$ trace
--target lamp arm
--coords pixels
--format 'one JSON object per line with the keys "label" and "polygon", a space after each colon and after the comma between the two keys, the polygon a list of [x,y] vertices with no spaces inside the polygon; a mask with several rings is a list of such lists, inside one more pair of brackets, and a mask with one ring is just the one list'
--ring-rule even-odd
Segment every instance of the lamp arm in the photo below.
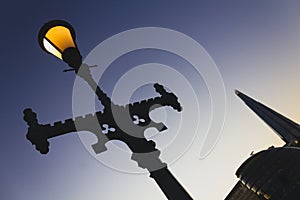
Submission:
{"label": "lamp arm", "polygon": [[38,151],[43,154],[47,154],[49,150],[49,143],[48,139],[63,135],[74,132],[84,131],[88,131],[95,134],[98,140],[96,144],[92,145],[96,153],[100,153],[106,150],[105,144],[110,138],[114,138],[110,131],[106,134],[103,134],[103,129],[102,131],[103,124],[106,124],[106,119],[105,115],[101,112],[97,112],[92,114],[90,114],[83,116],[79,116],[74,119],[70,118],[63,121],[54,122],[53,124],[38,124],[37,114],[29,108],[24,110],[24,117],[23,119],[27,122],[28,126],[28,131],[26,136],[29,141],[34,145]]}
{"label": "lamp arm", "polygon": [[179,112],[183,111],[182,110],[182,107],[179,101],[178,102],[178,97],[173,93],[172,92],[168,92],[164,89],[163,85],[161,85],[157,83],[155,83],[154,86],[155,89],[161,96],[153,98],[147,99],[149,100],[144,100],[140,102],[136,102],[132,104],[129,104],[130,111],[134,113],[139,113],[143,112],[147,114],[151,111],[155,109],[160,107],[169,106],[173,108],[175,110]]}

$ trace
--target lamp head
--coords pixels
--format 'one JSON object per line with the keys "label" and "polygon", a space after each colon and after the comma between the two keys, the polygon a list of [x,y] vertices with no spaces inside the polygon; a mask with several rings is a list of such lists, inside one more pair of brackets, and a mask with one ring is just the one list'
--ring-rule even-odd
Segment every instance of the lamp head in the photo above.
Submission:
{"label": "lamp head", "polygon": [[76,36],[74,28],[67,22],[62,20],[53,20],[44,24],[41,28],[38,35],[38,41],[41,48],[48,53],[53,55],[66,62],[69,66],[73,68],[77,71],[82,63],[82,57],[77,47],[75,42]]}

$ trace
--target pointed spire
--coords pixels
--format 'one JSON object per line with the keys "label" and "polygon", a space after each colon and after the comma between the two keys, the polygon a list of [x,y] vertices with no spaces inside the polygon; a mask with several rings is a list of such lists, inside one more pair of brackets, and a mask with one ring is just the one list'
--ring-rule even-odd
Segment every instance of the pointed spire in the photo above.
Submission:
{"label": "pointed spire", "polygon": [[241,98],[248,107],[253,111],[268,125],[269,125],[286,144],[288,146],[300,146],[298,140],[300,137],[300,128],[299,124],[296,123],[277,112],[257,101],[237,90],[235,90],[236,95]]}

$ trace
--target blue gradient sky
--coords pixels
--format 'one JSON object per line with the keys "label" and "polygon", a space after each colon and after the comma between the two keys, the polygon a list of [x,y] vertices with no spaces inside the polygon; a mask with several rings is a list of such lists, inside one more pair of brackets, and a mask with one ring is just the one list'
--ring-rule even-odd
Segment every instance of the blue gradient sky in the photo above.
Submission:
{"label": "blue gradient sky", "polygon": [[[52,19],[64,19],[72,23],[76,29],[78,45],[83,56],[87,55],[98,43],[115,34],[132,28],[152,26],[169,28],[182,32],[198,41],[209,53],[219,68],[225,85],[227,97],[227,114],[221,138],[212,153],[204,159],[199,159],[199,141],[196,141],[181,159],[171,165],[170,169],[195,199],[224,199],[236,182],[235,171],[252,151],[256,152],[272,145],[280,146],[282,143],[275,134],[254,115],[233,93],[236,88],[263,102],[294,120],[300,122],[300,112],[297,108],[300,97],[298,90],[300,69],[300,22],[300,1],[264,0],[234,1],[118,1],[86,1],[78,4],[73,1],[53,1],[49,2],[33,1],[10,1],[1,5],[1,30],[0,34],[2,70],[1,75],[1,124],[2,128],[0,144],[1,151],[0,178],[0,199],[11,200],[43,200],[120,199],[165,199],[153,180],[144,175],[135,175],[117,172],[102,165],[87,152],[77,135],[69,135],[52,140],[49,154],[45,156],[40,155],[25,138],[27,127],[22,118],[23,108],[30,107],[37,111],[40,123],[47,123],[72,117],[72,93],[75,76],[71,73],[61,73],[66,64],[44,53],[37,44],[37,33],[42,24]],[[138,59],[144,60],[141,53]],[[158,61],[166,59],[161,57]],[[173,64],[169,59],[168,64]],[[118,64],[122,65],[121,59]]]}

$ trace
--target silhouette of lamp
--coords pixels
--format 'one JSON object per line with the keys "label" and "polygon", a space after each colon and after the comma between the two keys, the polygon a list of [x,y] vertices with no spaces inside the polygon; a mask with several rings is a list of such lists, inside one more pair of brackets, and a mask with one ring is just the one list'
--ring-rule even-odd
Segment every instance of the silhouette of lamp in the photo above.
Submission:
{"label": "silhouette of lamp", "polygon": [[[150,175],[156,182],[168,199],[181,199],[188,200],[192,199],[168,169],[167,164],[162,162],[159,158],[160,152],[154,141],[145,139],[144,133],[147,128],[153,127],[160,131],[166,130],[166,126],[162,123],[157,123],[151,120],[149,116],[149,112],[156,108],[164,106],[170,106],[179,112],[183,110],[176,95],[171,92],[167,92],[162,85],[155,83],[154,87],[156,91],[161,96],[150,99],[123,106],[115,105],[106,94],[98,85],[93,78],[90,71],[90,66],[82,63],[82,58],[75,42],[76,37],[74,28],[70,24],[65,21],[59,20],[53,20],[44,24],[40,30],[38,36],[38,41],[41,48],[48,53],[54,55],[68,64],[76,74],[85,80],[94,91],[104,108],[103,112],[99,112],[82,117],[78,117],[74,119],[68,119],[63,122],[56,122],[52,125],[48,125],[38,124],[37,115],[29,108],[24,110],[24,119],[29,126],[27,135],[27,139],[31,141],[42,154],[48,153],[49,149],[49,144],[48,139],[61,135],[77,131],[76,121],[81,124],[78,130],[87,130],[96,133],[99,142],[92,146],[97,154],[106,150],[105,143],[109,140],[121,140],[131,149],[132,153],[131,159],[137,162],[139,167],[149,170]],[[107,130],[105,137],[92,128],[89,120],[97,119],[99,123],[99,127],[114,127]],[[135,124],[132,120],[137,119],[133,116],[137,116],[142,118],[141,124]],[[119,118],[122,119],[122,123],[118,124],[113,111],[117,113]],[[127,118],[124,114],[129,113],[132,118]],[[126,123],[126,132],[121,125]],[[133,135],[127,133],[128,128]]]}
{"label": "silhouette of lamp", "polygon": [[44,24],[40,30],[38,36],[38,41],[41,48],[48,53],[53,55],[66,62],[69,66],[73,68],[77,73],[82,63],[82,58],[75,42],[76,36],[74,28],[68,23],[62,20],[53,20]]}

